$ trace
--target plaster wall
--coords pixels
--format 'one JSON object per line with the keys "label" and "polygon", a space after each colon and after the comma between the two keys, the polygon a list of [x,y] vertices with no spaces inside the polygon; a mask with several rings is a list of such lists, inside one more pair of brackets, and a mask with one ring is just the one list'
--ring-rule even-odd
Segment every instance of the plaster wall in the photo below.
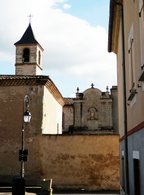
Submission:
{"label": "plaster wall", "polygon": [[62,132],[62,107],[54,98],[50,93],[46,87],[44,87],[44,91],[43,108],[43,134],[61,134]]}
{"label": "plaster wall", "polygon": [[[142,108],[144,107],[144,103],[143,98],[144,100],[144,94],[142,88],[142,84],[140,81],[139,85],[141,85],[141,89],[137,87],[138,82],[138,78],[140,74],[141,70],[141,60],[140,41],[140,33],[139,14],[139,1],[137,0],[134,2],[133,3],[129,0],[127,2],[126,0],[124,4],[125,24],[125,51],[128,51],[128,39],[130,35],[130,31],[133,25],[133,35],[134,43],[133,41],[134,47],[134,59],[133,57],[134,64],[134,68],[135,86],[137,93],[135,96],[136,102],[132,105],[130,101],[129,104],[131,104],[127,107],[128,111],[128,130],[130,130],[136,126],[137,125],[144,121],[143,119],[144,111]],[[129,93],[130,88],[129,83],[130,78],[129,67],[128,65],[129,63],[128,53],[126,53],[126,61],[127,67],[126,65],[126,70],[127,86],[126,84],[127,90],[127,97],[129,96],[130,92]]]}
{"label": "plaster wall", "polygon": [[[25,139],[25,148],[29,150],[29,160],[25,164],[25,169],[26,185],[40,185],[40,180],[46,178],[53,178],[53,189],[63,189],[61,190],[70,189],[83,189],[91,191],[96,190],[119,190],[120,187],[119,182],[119,135],[43,135],[39,134],[29,137],[28,130]],[[20,163],[18,160],[18,148],[20,148],[20,142],[21,137],[16,137],[12,136],[6,144],[5,139],[1,139],[1,148],[0,152],[2,157],[0,163],[0,183],[7,182],[10,177],[9,182],[12,182],[12,176],[19,174],[20,170]],[[17,138],[19,141],[17,144]]]}
{"label": "plaster wall", "polygon": [[82,187],[88,190],[100,190],[104,189],[119,190],[119,135],[104,135],[100,136],[96,135],[70,135],[42,136],[38,135],[36,138],[40,153],[42,151],[43,155],[38,155],[41,162],[41,170],[43,174],[43,178],[47,178],[49,177],[53,179],[53,186],[58,189],[66,189],[71,187],[73,189],[80,188]]}
{"label": "plaster wall", "polygon": [[[130,73],[129,60],[129,56],[128,52],[129,46],[128,42],[131,30],[133,28],[133,45],[134,49],[133,54],[134,67],[133,65],[134,77],[135,87],[137,94],[135,94],[134,99],[136,100],[128,101],[127,102],[127,117],[128,131],[129,131],[144,121],[143,119],[144,111],[143,106],[144,108],[144,103],[143,98],[144,100],[143,84],[142,82],[138,82],[138,78],[141,72],[141,60],[143,56],[141,56],[141,52],[140,31],[139,10],[139,0],[131,1],[132,0],[128,0],[123,2],[124,10],[124,22],[125,44],[125,57],[126,79],[126,95],[128,100],[130,93],[131,86],[130,88],[130,80],[131,76]],[[120,139],[124,134],[123,123],[123,89],[122,84],[123,86],[122,68],[122,64],[121,57],[122,59],[121,48],[121,26],[119,31],[118,46],[117,54],[118,74],[118,99],[119,119],[119,123]],[[142,11],[142,15],[141,19],[143,22],[143,8]],[[144,37],[142,32],[142,39],[143,41]],[[144,42],[142,42],[143,47],[144,49]],[[139,85],[141,87],[138,87],[138,83]],[[143,25],[142,28],[143,30]]]}
{"label": "plaster wall", "polygon": [[[134,195],[134,181],[133,152],[138,150],[140,157],[140,172],[141,192],[142,195],[144,191],[144,177],[143,166],[144,160],[143,156],[144,152],[143,148],[144,140],[143,142],[144,131],[143,124],[144,118],[143,120],[144,112],[144,101],[143,82],[139,82],[138,79],[142,70],[141,69],[142,64],[144,64],[143,56],[144,46],[144,27],[143,23],[144,19],[144,15],[143,1],[139,0],[132,1],[130,0],[123,1],[124,15],[124,22],[125,58],[126,82],[127,109],[128,139],[128,157],[129,181],[130,193],[128,194]],[[120,138],[122,138],[124,134],[124,130],[123,128],[124,124],[123,115],[123,89],[122,62],[121,29],[119,30],[118,43],[117,57],[118,79],[118,100],[119,120],[119,124]],[[130,87],[131,79],[131,70],[133,70],[134,80],[135,85],[134,86],[137,93],[135,95],[131,102],[127,100],[130,94],[131,85]],[[122,158],[122,150],[124,153],[124,139],[120,143],[120,179],[121,187],[123,182],[122,161],[121,156]],[[133,40],[132,45],[133,43],[133,57],[132,55],[133,63],[133,69],[130,65],[129,50],[130,46],[129,45],[129,39],[132,38]],[[140,29],[140,27],[140,20],[142,25]],[[135,127],[135,131],[129,131],[134,129]],[[142,4],[139,6],[140,1]],[[141,12],[141,18],[139,13]],[[142,50],[140,49],[142,44]]]}
{"label": "plaster wall", "polygon": [[123,79],[122,64],[122,55],[121,40],[121,26],[120,24],[119,34],[117,50],[118,51],[117,56],[117,75],[118,91],[118,123],[119,129],[118,127],[120,136],[121,138],[124,134],[124,119],[123,115],[124,111],[123,102],[123,82],[122,77]]}

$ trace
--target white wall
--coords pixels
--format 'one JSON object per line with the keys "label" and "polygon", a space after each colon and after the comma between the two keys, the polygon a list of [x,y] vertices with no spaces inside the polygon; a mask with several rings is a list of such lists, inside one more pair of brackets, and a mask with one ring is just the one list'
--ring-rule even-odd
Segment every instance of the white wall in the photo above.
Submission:
{"label": "white wall", "polygon": [[[43,108],[43,118],[42,133],[45,134],[62,134],[62,107],[54,98],[51,94],[46,87],[44,87],[44,91]],[[59,126],[59,131],[57,131],[57,127]]]}

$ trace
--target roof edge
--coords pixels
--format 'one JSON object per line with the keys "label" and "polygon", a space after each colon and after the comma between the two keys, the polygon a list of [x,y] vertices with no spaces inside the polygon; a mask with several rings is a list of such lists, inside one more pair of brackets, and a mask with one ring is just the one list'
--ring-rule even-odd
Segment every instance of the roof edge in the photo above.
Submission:
{"label": "roof edge", "polygon": [[108,52],[115,52],[113,53],[117,54],[117,50],[118,40],[119,32],[121,20],[120,5],[119,7],[120,3],[121,5],[123,4],[123,0],[116,0],[116,3],[118,3],[118,5],[116,4],[114,4],[112,0],[110,0],[110,6],[109,23],[108,40]]}
{"label": "roof edge", "polygon": [[110,8],[109,19],[109,25],[108,40],[108,52],[112,52],[112,35],[113,23],[114,9],[114,3],[113,5],[112,0],[110,0],[110,6],[109,10]]}
{"label": "roof edge", "polygon": [[30,45],[28,46],[35,45],[39,46],[39,47],[42,51],[43,53],[44,50],[41,45],[37,42],[38,43],[22,43],[24,44],[18,43],[17,42],[13,44],[16,46],[25,46]]}

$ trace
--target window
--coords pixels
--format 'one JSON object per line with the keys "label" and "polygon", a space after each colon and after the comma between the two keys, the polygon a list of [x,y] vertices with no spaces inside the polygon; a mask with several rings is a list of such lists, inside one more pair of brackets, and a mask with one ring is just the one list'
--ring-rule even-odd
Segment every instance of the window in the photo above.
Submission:
{"label": "window", "polygon": [[25,50],[24,48],[23,55],[23,62],[29,62],[29,59],[30,51],[27,47]]}
{"label": "window", "polygon": [[133,30],[133,26],[132,24],[131,30],[129,35],[128,44],[128,53],[129,57],[128,55],[129,59],[129,82],[130,94],[128,98],[129,101],[132,101],[136,93],[136,86],[135,71],[135,58],[134,45]]}
{"label": "window", "polygon": [[129,51],[128,49],[129,57],[129,79],[130,77],[129,81],[130,85],[130,90],[133,91],[135,90],[135,86],[134,71],[134,44],[133,33],[132,30],[129,38],[128,46],[129,44]]}
{"label": "window", "polygon": [[133,54],[133,38],[131,38],[130,41],[130,46],[129,50],[130,58],[130,78],[131,76],[130,83],[131,81],[130,87],[133,92],[135,88],[134,85],[135,87],[134,78],[134,69],[133,71],[134,67]]}

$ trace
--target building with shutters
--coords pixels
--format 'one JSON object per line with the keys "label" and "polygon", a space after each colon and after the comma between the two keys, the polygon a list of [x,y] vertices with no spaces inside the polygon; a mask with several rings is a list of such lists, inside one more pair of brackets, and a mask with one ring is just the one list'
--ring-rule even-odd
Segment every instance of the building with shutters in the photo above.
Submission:
{"label": "building with shutters", "polygon": [[[143,172],[144,156],[143,142],[144,134],[144,70],[144,9],[143,0],[118,0],[114,1],[110,0],[110,5],[109,31],[108,46],[108,52],[114,52],[117,56],[117,64],[118,86],[118,118],[120,138],[120,174],[121,194],[125,193],[133,195],[139,195],[144,193],[144,170]],[[125,75],[125,81],[123,80]]]}

